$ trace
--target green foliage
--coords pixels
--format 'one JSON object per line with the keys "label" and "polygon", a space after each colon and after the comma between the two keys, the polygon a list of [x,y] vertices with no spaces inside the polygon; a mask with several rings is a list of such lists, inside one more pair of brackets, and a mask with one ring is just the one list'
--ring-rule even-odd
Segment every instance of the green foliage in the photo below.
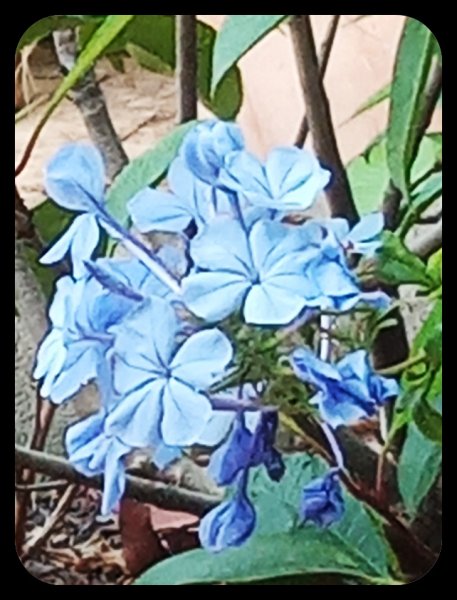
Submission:
{"label": "green foliage", "polygon": [[289,15],[228,15],[225,20],[217,36],[213,56],[213,65],[211,87],[212,95],[216,91],[225,74],[240,60],[242,56],[268,33],[282,22]]}
{"label": "green foliage", "polygon": [[422,214],[434,201],[442,196],[442,175],[441,171],[437,173],[433,173],[424,181],[417,186],[412,193],[411,200],[408,206],[405,214],[400,225],[398,233],[403,240],[409,230],[417,221]]}
{"label": "green foliage", "polygon": [[78,57],[74,66],[60,84],[53,94],[45,112],[35,129],[39,131],[44,125],[57,107],[71,89],[86,73],[94,64],[98,58],[102,55],[107,47],[133,17],[133,15],[109,15],[95,31]]}
{"label": "green foliage", "polygon": [[351,116],[348,120],[351,120],[370,109],[376,106],[384,101],[390,97],[391,89],[391,84],[389,83],[371,95],[364,103],[362,103],[359,107]]}
{"label": "green foliage", "polygon": [[378,278],[385,283],[394,285],[407,284],[419,284],[427,288],[433,285],[433,281],[427,272],[426,264],[414,254],[408,250],[397,236],[386,230],[383,234],[383,244],[376,260],[376,269]]}
{"label": "green foliage", "polygon": [[18,52],[26,46],[34,42],[36,42],[48,36],[55,30],[76,27],[85,22],[91,21],[94,25],[94,30],[102,18],[95,16],[73,15],[53,15],[41,19],[32,24],[21,37],[17,46],[16,52]]}
{"label": "green foliage", "polygon": [[[386,140],[384,136],[375,143],[363,154],[351,160],[347,166],[347,174],[358,213],[362,215],[381,209],[384,195],[389,183],[390,175],[387,159]],[[441,136],[434,134],[430,134],[423,137],[411,171],[412,182],[420,179],[432,170],[441,157]],[[426,191],[418,189],[414,191],[414,196]],[[416,206],[420,200],[414,200]]]}
{"label": "green foliage", "polygon": [[434,483],[441,469],[441,447],[424,436],[414,423],[409,424],[407,436],[399,461],[398,470],[399,487],[406,508],[411,517],[415,516],[422,501],[431,487]]}
{"label": "green foliage", "polygon": [[337,574],[362,578],[366,583],[383,581],[387,583],[391,582],[389,564],[390,550],[368,513],[361,503],[346,493],[346,512],[342,521],[325,531],[313,525],[299,527],[297,517],[301,489],[312,479],[324,472],[325,466],[321,460],[294,453],[286,458],[287,472],[280,483],[272,482],[261,467],[253,473],[250,483],[250,495],[256,506],[258,517],[256,531],[253,537],[241,548],[227,550],[220,554],[210,554],[203,550],[192,550],[164,561],[154,566],[138,579],[136,585],[175,585],[197,583],[252,583],[284,577],[332,574]]}
{"label": "green foliage", "polygon": [[[167,74],[174,71],[175,65],[175,19],[173,15],[136,15],[122,33],[114,40],[106,50],[109,57],[125,51],[132,55],[142,66],[156,72]],[[197,84],[200,99],[215,115],[223,119],[234,119],[240,108],[242,100],[242,90],[240,73],[236,65],[227,70],[215,95],[210,94],[212,70],[213,50],[216,38],[216,31],[210,26],[198,21],[197,26],[197,47],[198,61]],[[93,23],[87,23],[81,30],[81,43],[83,47],[93,31]]]}
{"label": "green foliage", "polygon": [[175,157],[185,134],[195,125],[195,121],[191,121],[177,127],[167,136],[161,139],[158,144],[130,162],[117,176],[107,194],[107,210],[123,225],[128,224],[127,202],[137,193],[149,185],[156,183],[163,177],[172,161]]}
{"label": "green foliage", "polygon": [[389,119],[387,131],[387,157],[391,178],[394,184],[402,193],[405,198],[409,198],[409,192],[411,180],[411,169],[414,158],[413,154],[417,136],[417,128],[423,116],[424,108],[424,91],[434,50],[434,37],[430,30],[419,21],[409,17],[405,24],[397,54],[392,85]]}

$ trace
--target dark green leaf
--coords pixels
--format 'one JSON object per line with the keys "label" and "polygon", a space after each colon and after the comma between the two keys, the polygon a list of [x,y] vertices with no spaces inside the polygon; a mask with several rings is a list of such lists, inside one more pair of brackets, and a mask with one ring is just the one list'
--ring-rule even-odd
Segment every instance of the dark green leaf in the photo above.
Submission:
{"label": "dark green leaf", "polygon": [[165,173],[178,151],[185,134],[195,125],[195,120],[178,126],[167,136],[158,142],[156,146],[130,162],[115,179],[107,195],[107,209],[121,224],[126,225],[128,221],[128,215],[126,207],[127,202],[137,193],[146,187],[157,182]]}
{"label": "dark green leaf", "polygon": [[368,110],[379,104],[385,100],[389,98],[391,91],[391,84],[389,83],[368,98],[364,103],[360,105],[358,109],[349,117],[348,121],[353,119]]}
{"label": "dark green leaf", "polygon": [[399,235],[403,240],[410,228],[414,225],[425,210],[437,199],[442,196],[442,172],[432,174],[414,190],[412,197],[404,217],[398,231]]}
{"label": "dark green leaf", "polygon": [[100,21],[100,17],[76,15],[53,15],[41,19],[32,24],[21,37],[17,46],[16,52],[18,52],[27,45],[40,40],[48,36],[54,31],[60,29],[76,27],[89,20],[93,22],[95,27]]}
{"label": "dark green leaf", "polygon": [[[356,206],[360,215],[366,214],[380,209],[390,177],[389,169],[387,164],[386,141],[382,135],[375,143],[361,155],[351,160],[347,166],[347,173]],[[431,134],[424,137],[420,145],[419,150],[412,169],[412,178],[416,181],[430,171],[437,162],[441,147],[440,139]]]}
{"label": "dark green leaf", "polygon": [[[137,15],[107,49],[107,54],[116,53],[129,48],[131,54],[144,67],[157,72],[163,73],[175,70],[175,19],[173,15]],[[242,100],[241,76],[238,68],[234,66],[226,72],[214,97],[210,96],[213,50],[216,38],[216,31],[210,26],[201,22],[197,22],[197,44],[198,62],[197,83],[200,100],[217,116],[223,119],[234,119],[240,108]],[[80,37],[83,45],[92,32],[90,23],[84,27]],[[134,49],[132,53],[132,43]]]}
{"label": "dark green leaf", "polygon": [[417,134],[417,126],[421,119],[424,107],[423,94],[434,50],[434,37],[430,30],[419,21],[413,18],[407,18],[398,49],[392,85],[390,111],[387,132],[387,157],[391,178],[396,187],[402,192],[405,198],[409,198],[410,173],[414,158],[413,152]]}
{"label": "dark green leaf", "polygon": [[376,260],[377,268],[377,273],[380,280],[386,283],[395,285],[406,284],[418,284],[428,287],[432,282],[427,272],[425,263],[407,249],[397,236],[390,232],[386,231],[383,235],[383,245]]}
{"label": "dark green leaf", "polygon": [[240,59],[244,54],[268,33],[282,22],[289,15],[228,15],[225,20],[217,36],[213,56],[213,63],[211,87],[211,93],[213,94],[224,76]]}
{"label": "dark green leaf", "polygon": [[438,476],[441,466],[441,446],[433,442],[423,435],[414,423],[410,423],[406,439],[399,462],[398,471],[399,485],[400,491],[406,507],[411,517],[414,517],[422,501]]}
{"label": "dark green leaf", "polygon": [[256,470],[250,482],[250,495],[256,507],[258,519],[255,535],[242,547],[227,550],[219,554],[210,554],[203,550],[193,550],[159,563],[137,580],[137,585],[155,585],[226,582],[231,583],[244,583],[281,577],[332,574],[360,577],[367,581],[388,579],[389,550],[372,519],[358,501],[346,494],[346,512],[342,521],[325,531],[313,525],[297,528],[297,511],[302,488],[313,478],[323,473],[326,468],[319,459],[296,454],[286,458],[287,472],[280,484],[271,482],[261,469]]}
{"label": "dark green leaf", "polygon": [[427,400],[424,399],[420,402],[416,403],[413,410],[413,417],[414,421],[421,433],[432,441],[442,444],[442,417],[438,411],[433,408]]}

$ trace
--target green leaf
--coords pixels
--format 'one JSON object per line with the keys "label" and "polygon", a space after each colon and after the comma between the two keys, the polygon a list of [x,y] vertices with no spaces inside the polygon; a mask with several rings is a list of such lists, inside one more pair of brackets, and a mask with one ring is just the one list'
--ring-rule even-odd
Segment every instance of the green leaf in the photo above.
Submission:
{"label": "green leaf", "polygon": [[21,37],[17,46],[16,52],[18,52],[26,46],[34,42],[36,42],[46,37],[56,30],[76,27],[87,21],[91,21],[95,24],[100,21],[100,17],[77,15],[53,15],[41,19],[32,24]]}
{"label": "green leaf", "polygon": [[[347,166],[347,173],[356,206],[360,215],[369,213],[380,209],[386,189],[390,179],[390,175],[387,161],[386,138],[382,137],[374,143],[361,155],[350,161]],[[441,146],[440,139],[433,134],[429,134],[422,139],[411,173],[412,179],[416,181],[430,171],[439,159]]]}
{"label": "green leaf", "polygon": [[146,187],[155,183],[165,174],[170,164],[175,157],[186,133],[196,124],[195,120],[178,126],[167,136],[159,141],[157,145],[133,160],[123,169],[115,179],[107,195],[107,209],[118,221],[124,225],[128,224],[127,202],[137,193]]}
{"label": "green leaf", "polygon": [[409,198],[410,171],[414,159],[413,152],[417,135],[417,127],[422,117],[424,104],[423,94],[434,50],[434,37],[430,30],[419,21],[412,18],[407,18],[402,34],[397,54],[392,85],[389,118],[387,130],[387,157],[391,178],[394,184],[403,194],[405,198]]}
{"label": "green leaf", "polygon": [[396,285],[405,284],[418,284],[427,287],[432,283],[427,271],[425,263],[406,248],[397,236],[391,232],[385,231],[383,234],[383,244],[376,259],[376,268],[377,274],[380,280],[388,284]]}
{"label": "green leaf", "polygon": [[426,209],[437,199],[442,196],[442,172],[432,174],[427,179],[415,188],[409,205],[398,230],[398,234],[403,240],[411,228]]}
{"label": "green leaf", "polygon": [[416,403],[413,409],[413,418],[415,423],[422,434],[429,439],[434,442],[441,444],[442,440],[442,417],[440,413],[432,407],[430,403],[424,399],[423,401]]}
{"label": "green leaf", "polygon": [[442,282],[442,249],[440,249],[430,257],[427,263],[427,272],[430,278],[435,282],[436,286],[440,286]]}
{"label": "green leaf", "polygon": [[226,583],[245,583],[291,576],[338,574],[363,578],[367,581],[389,578],[389,549],[369,515],[360,502],[345,493],[346,511],[343,520],[325,531],[313,525],[297,528],[297,513],[302,488],[313,478],[323,473],[326,468],[320,460],[296,453],[286,458],[286,474],[280,483],[271,482],[261,468],[256,470],[250,482],[250,495],[256,507],[258,520],[255,534],[244,546],[217,554],[211,554],[202,549],[190,551],[161,562],[142,575],[136,585],[155,585],[228,582]]}
{"label": "green leaf", "polygon": [[32,216],[32,223],[36,228],[41,238],[45,244],[50,244],[69,226],[75,215],[71,212],[64,209],[57,205],[51,200],[48,199],[33,209]]}
{"label": "green leaf", "polygon": [[[171,15],[136,15],[120,35],[112,43],[106,50],[109,55],[126,49],[145,68],[162,73],[173,72],[175,68],[175,17]],[[216,39],[216,31],[210,26],[201,22],[197,22],[197,52],[198,56],[197,83],[199,96],[202,102],[217,116],[222,119],[234,119],[241,106],[242,100],[242,93],[241,76],[238,68],[234,66],[226,72],[215,95],[210,95],[210,88],[212,69],[213,50]],[[83,47],[93,30],[92,23],[82,28],[81,37]]]}
{"label": "green leaf", "polygon": [[228,15],[225,20],[217,36],[213,56],[213,63],[211,87],[211,93],[213,94],[224,76],[240,59],[243,55],[267,34],[284,20],[289,15]]}
{"label": "green leaf", "polygon": [[53,112],[66,95],[85,73],[93,66],[95,62],[103,53],[106,48],[111,42],[121,31],[133,17],[133,15],[109,15],[95,32],[86,45],[77,59],[74,66],[55,91],[51,99],[43,116],[34,131],[40,131]]}
{"label": "green leaf", "polygon": [[351,120],[389,98],[391,91],[391,84],[389,83],[368,98],[364,103],[360,105],[358,109],[349,117],[348,121]]}
{"label": "green leaf", "polygon": [[399,488],[406,508],[411,517],[414,517],[422,501],[431,487],[434,483],[441,469],[441,446],[431,441],[421,433],[415,424],[411,423],[408,428],[408,434],[399,461],[398,470]]}

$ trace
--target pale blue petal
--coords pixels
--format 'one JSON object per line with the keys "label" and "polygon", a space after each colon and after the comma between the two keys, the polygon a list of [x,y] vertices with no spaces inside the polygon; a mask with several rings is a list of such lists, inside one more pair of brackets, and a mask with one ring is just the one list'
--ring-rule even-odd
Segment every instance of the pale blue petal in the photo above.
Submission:
{"label": "pale blue petal", "polygon": [[33,374],[34,379],[39,379],[47,373],[53,363],[58,362],[62,367],[66,354],[66,350],[63,339],[63,332],[59,329],[52,329],[45,337],[42,341],[37,352],[36,365]]}
{"label": "pale blue petal", "polygon": [[196,315],[208,321],[213,322],[219,321],[228,316],[239,308],[245,295],[251,284],[244,276],[227,272],[204,272],[191,274],[184,279],[182,283],[183,287],[183,299],[188,309]]}
{"label": "pale blue petal", "polygon": [[339,265],[335,262],[324,261],[314,268],[313,273],[315,279],[324,295],[333,296],[347,296],[358,292],[358,288],[354,282],[352,276]]}
{"label": "pale blue petal", "polygon": [[223,187],[241,193],[250,199],[252,194],[254,198],[257,196],[262,200],[265,196],[270,198],[270,192],[264,168],[261,162],[252,154],[243,150],[228,154],[224,163],[224,168],[219,177],[219,184]]}
{"label": "pale blue petal", "polygon": [[212,410],[210,402],[207,397],[202,394],[196,392],[186,385],[174,379],[170,379],[164,389],[163,402],[163,415],[161,431],[164,442],[168,445],[173,446],[188,446],[197,442],[212,414]]}
{"label": "pale blue petal", "polygon": [[70,461],[73,455],[82,448],[83,448],[92,440],[102,433],[105,416],[105,411],[100,411],[73,424],[66,430],[65,437],[65,446],[70,457]]}
{"label": "pale blue petal", "polygon": [[218,411],[213,412],[203,431],[200,435],[196,443],[203,446],[212,447],[217,445],[225,439],[229,432],[233,424],[236,414],[234,411]]}
{"label": "pale blue petal", "polygon": [[85,346],[81,351],[72,344],[69,348],[67,354],[66,359],[61,372],[52,385],[49,395],[52,402],[58,404],[68,399],[72,396],[84,385],[96,377],[97,371],[97,361],[99,358],[93,348]]}
{"label": "pale blue petal", "polygon": [[198,332],[186,339],[177,352],[170,365],[172,376],[200,390],[206,389],[223,374],[225,369],[233,356],[233,348],[225,334],[215,328]]}
{"label": "pale blue petal", "polygon": [[191,256],[195,264],[202,269],[227,271],[248,277],[252,274],[253,268],[246,234],[238,222],[224,218],[220,218],[213,221],[204,229],[203,233],[193,240],[191,244]]}
{"label": "pale blue petal", "polygon": [[384,216],[380,211],[363,216],[357,224],[351,230],[347,237],[348,240],[355,244],[372,240],[381,234],[384,227]]}
{"label": "pale blue petal", "polygon": [[109,447],[105,460],[104,477],[103,496],[101,508],[101,515],[109,515],[118,504],[124,493],[126,480],[123,459],[130,451],[130,448],[126,446],[117,440],[113,439]]}
{"label": "pale blue petal", "polygon": [[375,291],[373,292],[368,292],[360,293],[359,297],[361,301],[372,306],[377,309],[382,310],[388,309],[392,302],[391,298],[385,293],[381,291]]}
{"label": "pale blue petal", "polygon": [[70,210],[95,212],[97,204],[102,204],[105,184],[105,176],[103,160],[101,154],[95,147],[82,144],[68,144],[59,150],[46,167],[44,184],[48,196],[61,206]]}
{"label": "pale blue petal", "polygon": [[138,447],[154,445],[158,442],[157,437],[157,432],[162,413],[162,399],[166,380],[162,379],[151,382],[122,398],[106,419],[106,431],[116,435],[127,445]]}
{"label": "pale blue petal", "polygon": [[172,194],[165,192],[146,188],[134,196],[128,203],[128,210],[134,224],[140,232],[147,233],[154,230],[159,231],[176,232],[183,231],[188,225],[192,217],[189,211],[189,205],[182,199]]}
{"label": "pale blue petal", "polygon": [[54,297],[49,309],[49,317],[52,324],[56,327],[63,328],[68,324],[69,310],[71,310],[71,299],[75,297],[74,294],[76,288],[74,280],[71,276],[64,276],[59,279],[56,284],[56,289]]}
{"label": "pale blue petal", "polygon": [[71,253],[74,277],[78,279],[86,275],[86,269],[83,262],[90,259],[99,242],[100,234],[97,220],[94,215],[88,214],[77,217],[74,222],[79,221],[78,226],[75,232],[71,246]]}
{"label": "pale blue petal", "polygon": [[305,299],[290,293],[285,289],[272,286],[266,282],[261,285],[256,285],[251,288],[246,298],[243,311],[246,322],[259,325],[284,325],[290,323],[299,313],[305,304]]}

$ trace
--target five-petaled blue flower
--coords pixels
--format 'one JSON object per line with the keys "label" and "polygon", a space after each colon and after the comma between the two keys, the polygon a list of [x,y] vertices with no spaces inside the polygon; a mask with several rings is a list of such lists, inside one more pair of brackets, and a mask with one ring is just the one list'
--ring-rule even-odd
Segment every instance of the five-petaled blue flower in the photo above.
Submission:
{"label": "five-petaled blue flower", "polygon": [[235,192],[255,206],[283,212],[298,211],[307,209],[311,207],[319,193],[326,187],[330,179],[330,172],[322,168],[314,155],[309,151],[293,147],[291,148],[277,148],[271,151],[264,166],[258,159],[245,150],[230,153],[225,160],[224,169],[221,173],[219,180],[221,187]]}
{"label": "five-petaled blue flower", "polygon": [[335,428],[341,425],[349,425],[374,415],[379,407],[383,405],[386,401],[398,394],[398,384],[394,379],[383,377],[374,372],[370,364],[368,353],[364,350],[359,350],[348,354],[335,365],[330,364],[316,357],[313,352],[305,348],[297,348],[290,356],[293,369],[298,378],[310,384],[319,390],[311,399],[310,403],[318,406],[322,417],[329,425]]}
{"label": "five-petaled blue flower", "polygon": [[344,502],[341,485],[339,479],[339,474],[337,469],[331,469],[322,477],[314,479],[303,488],[300,507],[300,516],[303,523],[312,522],[321,528],[326,528],[341,519],[344,513]]}
{"label": "five-petaled blue flower", "polygon": [[122,399],[106,420],[110,431],[118,431],[121,438],[129,445],[146,446],[157,439],[157,424],[160,424],[160,435],[166,445],[173,446],[186,446],[197,442],[213,414],[210,400],[204,392],[223,375],[232,358],[233,350],[228,338],[218,329],[210,329],[197,332],[189,337],[180,345],[177,341],[180,325],[175,312],[168,302],[157,297],[136,311],[123,325],[116,337],[114,353],[114,388]]}
{"label": "five-petaled blue flower", "polygon": [[292,321],[305,306],[307,294],[307,280],[304,273],[306,261],[319,252],[319,244],[306,236],[306,230],[276,222],[262,220],[256,221],[248,234],[238,221],[221,219],[212,222],[199,237],[191,242],[191,256],[197,268],[183,280],[184,302],[193,313],[209,321],[217,321],[226,317],[242,306],[246,323],[265,325],[284,325]]}

